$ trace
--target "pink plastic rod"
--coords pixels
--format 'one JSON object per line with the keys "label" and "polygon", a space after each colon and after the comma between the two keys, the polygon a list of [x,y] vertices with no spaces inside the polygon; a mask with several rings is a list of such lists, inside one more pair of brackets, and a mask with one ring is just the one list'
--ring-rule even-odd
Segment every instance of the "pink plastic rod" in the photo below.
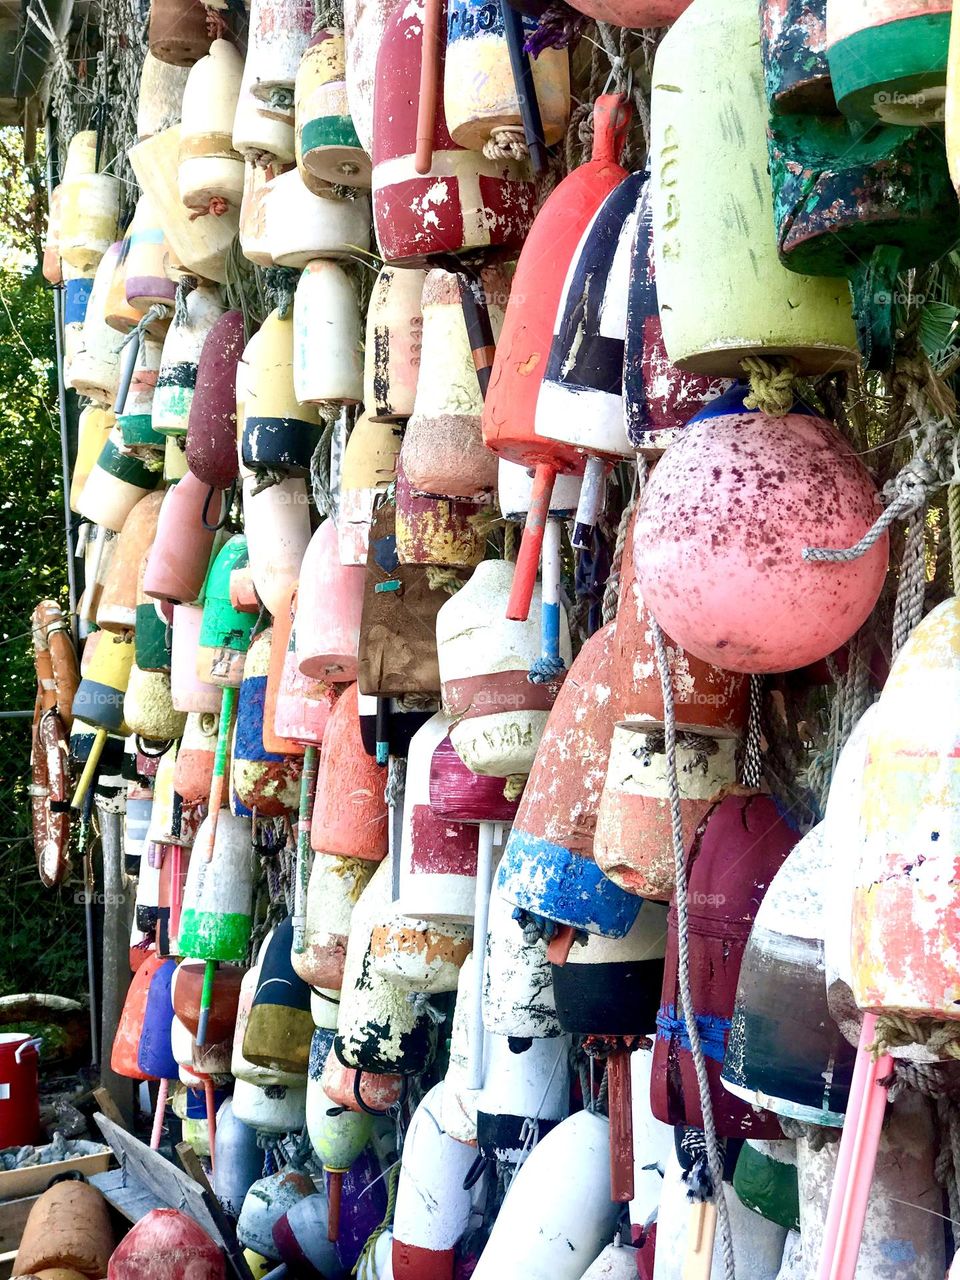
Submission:
{"label": "pink plastic rod", "polygon": [[164,1117],[169,1089],[169,1081],[163,1077],[160,1081],[151,1134],[150,1148],[158,1151],[162,1136]]}

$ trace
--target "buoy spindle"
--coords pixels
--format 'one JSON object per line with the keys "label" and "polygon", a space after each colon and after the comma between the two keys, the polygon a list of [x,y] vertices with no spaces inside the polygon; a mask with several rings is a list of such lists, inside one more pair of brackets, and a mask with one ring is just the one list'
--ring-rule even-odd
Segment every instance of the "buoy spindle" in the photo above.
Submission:
{"label": "buoy spindle", "polygon": [[506,615],[509,620],[526,621],[535,585],[546,528],[549,522],[550,503],[557,471],[550,463],[539,463],[536,468],[527,517],[516,564]]}
{"label": "buoy spindle", "polygon": [[486,955],[491,889],[493,870],[494,824],[490,822],[481,822],[479,828],[473,946],[477,965],[481,967],[473,985],[471,1018],[473,1031],[470,1041],[472,1047],[468,1086],[469,1090],[480,1090],[483,1085],[484,1038],[482,966]]}
{"label": "buoy spindle", "polygon": [[511,5],[508,0],[500,0],[500,7],[504,29],[525,137],[534,174],[541,175],[546,171],[548,158],[536,88],[528,54],[524,50],[523,20],[520,12]]}
{"label": "buoy spindle", "polygon": [[103,728],[99,728],[96,733],[81,775],[71,801],[70,809],[79,810],[83,807],[84,800],[96,774],[101,756],[108,736],[108,731]]}
{"label": "buoy spindle", "polygon": [[200,1048],[205,1046],[212,1001],[214,982],[217,964],[215,960],[205,960],[204,978],[196,1039],[197,1044]]}
{"label": "buoy spindle", "polygon": [[306,899],[310,868],[310,828],[316,789],[318,766],[318,750],[316,745],[310,744],[305,747],[302,769],[297,834],[297,846],[293,912],[293,952],[298,955],[303,953],[305,946],[306,916]]}
{"label": "buoy spindle", "polygon": [[229,745],[238,692],[235,686],[226,686],[224,689],[212,779],[209,806],[209,823],[206,834],[206,839],[199,854],[209,862],[213,854],[220,811],[223,805]]}
{"label": "buoy spindle", "polygon": [[602,508],[605,491],[606,464],[600,457],[590,456],[586,462],[575,520],[572,544],[575,549],[588,549],[592,542],[593,531]]}
{"label": "buoy spindle", "polygon": [[442,0],[425,0],[423,19],[423,29],[416,137],[415,166],[418,175],[427,175],[432,167],[433,155],[433,143],[438,95],[441,29],[443,6]]}

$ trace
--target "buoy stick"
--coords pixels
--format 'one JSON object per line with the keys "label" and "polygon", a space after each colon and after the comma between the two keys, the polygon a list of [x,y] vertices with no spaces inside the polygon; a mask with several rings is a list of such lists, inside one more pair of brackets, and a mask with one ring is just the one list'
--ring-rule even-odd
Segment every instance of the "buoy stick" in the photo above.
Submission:
{"label": "buoy stick", "polygon": [[169,1090],[169,1081],[165,1078],[161,1078],[159,1085],[158,1094],[154,1114],[150,1145],[152,1150],[158,1150],[162,1136],[164,1116]]}
{"label": "buoy stick", "polygon": [[548,463],[539,463],[536,468],[528,512],[521,541],[506,615],[509,620],[526,621],[535,585],[546,526],[549,522],[550,503],[557,471],[555,466]]}
{"label": "buoy stick", "polygon": [[203,1077],[210,1152],[211,1172],[215,1167],[216,1110],[213,1078],[209,1076]]}
{"label": "buoy stick", "polygon": [[634,1197],[633,1129],[632,1120],[632,1088],[630,1066],[630,1051],[620,1043],[617,1048],[607,1059],[608,1104],[610,1155],[611,1201],[628,1204]]}
{"label": "buoy stick", "polygon": [[541,657],[544,664],[560,665],[560,608],[561,566],[561,532],[560,521],[548,519],[544,533],[541,570],[542,591]]}
{"label": "buoy stick", "polygon": [[168,930],[170,944],[178,937],[180,918],[182,907],[182,885],[181,881],[182,859],[182,847],[176,844],[170,846],[171,856],[171,867],[170,914]]}
{"label": "buoy stick", "polygon": [[534,173],[538,175],[546,171],[548,160],[541,115],[529,56],[524,49],[524,37],[522,15],[506,0],[500,0],[500,9],[525,137]]}
{"label": "buoy stick", "polygon": [[870,1047],[876,1038],[876,1015],[867,1013],[863,1019],[851,1092],[844,1123],[836,1171],[824,1233],[818,1280],[853,1280],[856,1271],[871,1185],[875,1168],[888,1093],[886,1086],[881,1083],[893,1071],[893,1059],[885,1054],[874,1062]]}
{"label": "buoy stick", "polygon": [[134,371],[140,351],[140,330],[135,328],[126,340],[122,351],[118,389],[113,408],[115,414],[119,415],[123,413]]}
{"label": "buoy stick", "polygon": [[577,549],[588,549],[592,541],[593,531],[603,504],[607,466],[600,458],[592,456],[586,462],[575,519],[572,545]]}
{"label": "buoy stick", "polygon": [[343,1171],[328,1169],[328,1240],[335,1243],[338,1239],[342,1196]]}
{"label": "buoy stick", "polygon": [[378,765],[387,766],[389,758],[389,736],[390,702],[389,698],[378,696],[376,700],[375,725],[375,758]]}
{"label": "buoy stick", "polygon": [[475,1090],[482,1089],[485,1030],[483,1020],[483,973],[485,961],[493,868],[494,826],[489,822],[481,822],[479,828],[473,947],[474,963],[474,981],[471,1012],[472,1028],[468,1089]]}
{"label": "buoy stick", "polygon": [[415,170],[420,175],[428,174],[432,166],[434,135],[438,94],[440,63],[441,20],[444,9],[442,0],[425,0],[424,8],[418,109],[416,134]]}
{"label": "buoy stick", "polygon": [[306,898],[310,867],[310,827],[316,789],[318,765],[318,751],[315,745],[310,744],[305,747],[301,779],[297,834],[296,866],[294,884],[293,925],[292,949],[295,954],[302,954],[305,947]]}
{"label": "buoy stick", "polygon": [[201,1005],[199,1015],[196,1042],[199,1047],[205,1047],[209,1017],[212,1003],[213,989],[216,970],[216,961],[209,959],[205,961],[204,979],[201,997]]}
{"label": "buoy stick", "polygon": [[717,1222],[717,1211],[714,1201],[698,1202],[692,1206],[688,1238],[688,1249],[683,1270],[683,1280],[710,1280],[712,1268]]}
{"label": "buoy stick", "polygon": [[70,804],[71,809],[78,810],[82,808],[84,800],[96,774],[99,763],[109,732],[103,728],[98,728],[88,756]]}
{"label": "buoy stick", "polygon": [[485,399],[492,372],[496,347],[487,301],[480,278],[461,269],[456,272],[462,311],[482,399]]}
{"label": "buoy stick", "polygon": [[226,686],[223,693],[208,812],[209,821],[205,829],[205,843],[199,852],[208,862],[212,858],[220,809],[223,805],[228,752],[230,736],[238,689],[232,686]]}
{"label": "buoy stick", "polygon": [[94,602],[96,594],[97,580],[107,539],[108,530],[102,525],[97,525],[92,560],[86,578],[82,604],[78,616],[79,621],[85,623],[93,622],[95,613]]}

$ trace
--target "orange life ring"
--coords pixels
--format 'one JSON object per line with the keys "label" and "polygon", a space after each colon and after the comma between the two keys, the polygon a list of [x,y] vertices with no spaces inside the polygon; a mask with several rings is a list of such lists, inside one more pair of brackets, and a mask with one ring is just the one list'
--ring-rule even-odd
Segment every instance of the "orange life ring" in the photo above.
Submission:
{"label": "orange life ring", "polygon": [[71,781],[69,767],[69,733],[73,718],[72,705],[79,679],[79,667],[68,622],[56,602],[45,600],[36,607],[31,620],[38,685],[33,724],[31,759],[31,801],[34,844],[40,878],[45,887],[54,887],[64,879],[70,867],[69,853]]}

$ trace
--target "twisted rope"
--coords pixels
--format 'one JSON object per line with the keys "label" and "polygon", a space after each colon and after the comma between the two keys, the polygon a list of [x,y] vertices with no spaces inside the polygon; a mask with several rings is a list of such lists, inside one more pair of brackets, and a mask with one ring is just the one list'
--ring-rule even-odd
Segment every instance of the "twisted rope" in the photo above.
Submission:
{"label": "twisted rope", "polygon": [[648,464],[645,456],[638,454],[634,486],[630,499],[624,509],[618,526],[614,551],[610,571],[604,591],[601,608],[602,623],[605,625],[615,619],[618,610],[622,577],[622,564],[630,522],[645,487],[648,474]]}
{"label": "twisted rope", "polygon": [[380,1223],[370,1235],[351,1273],[355,1276],[359,1275],[361,1267],[367,1268],[372,1265],[377,1243],[382,1235],[392,1224],[395,1211],[400,1172],[400,1164],[398,1160],[390,1170],[387,1176],[387,1203],[383,1218]]}
{"label": "twisted rope", "polygon": [[795,398],[793,385],[796,374],[796,365],[787,358],[767,359],[748,357],[741,362],[741,368],[750,378],[750,392],[743,402],[748,409],[756,409],[770,417],[782,417],[789,413]]}
{"label": "twisted rope", "polygon": [[958,594],[960,590],[960,484],[954,484],[949,487],[947,500],[952,581],[954,594]]}
{"label": "twisted rope", "polygon": [[763,677],[759,675],[750,676],[748,723],[742,763],[741,774],[744,787],[759,789],[762,779],[762,760],[761,749],[762,727]]}
{"label": "twisted rope", "polygon": [[723,1157],[718,1139],[705,1058],[693,1003],[690,982],[689,927],[689,901],[685,888],[687,881],[677,763],[677,734],[672,680],[663,633],[657,621],[651,617],[651,625],[660,676],[664,711],[664,731],[676,882],[675,900],[677,920],[679,995],[697,1079],[702,1115],[707,1164],[713,1185],[725,1280],[736,1280],[730,1222],[723,1186]]}
{"label": "twisted rope", "polygon": [[529,150],[522,126],[505,125],[493,129],[490,137],[482,146],[483,155],[489,159],[513,159],[521,162],[529,157]]}
{"label": "twisted rope", "polygon": [[325,420],[324,427],[310,461],[310,478],[312,495],[315,507],[322,516],[328,517],[335,516],[337,503],[331,477],[331,455],[335,418],[330,414]]}
{"label": "twisted rope", "polygon": [[922,618],[926,578],[925,549],[925,520],[926,508],[925,504],[912,515],[907,531],[894,612],[892,640],[892,659],[896,658],[910,634]]}

